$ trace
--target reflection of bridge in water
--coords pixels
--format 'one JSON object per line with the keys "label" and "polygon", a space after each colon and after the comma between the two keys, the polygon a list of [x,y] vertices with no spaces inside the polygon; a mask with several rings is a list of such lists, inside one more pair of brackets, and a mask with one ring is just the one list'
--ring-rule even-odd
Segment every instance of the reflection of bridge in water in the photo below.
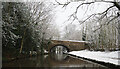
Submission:
{"label": "reflection of bridge in water", "polygon": [[61,53],[61,52],[65,53],[69,51],[76,51],[81,50],[88,49],[88,45],[87,47],[88,42],[86,41],[80,41],[66,40],[51,40],[51,41],[47,48],[47,51],[52,52]]}
{"label": "reflection of bridge in water", "polygon": [[51,51],[52,52],[54,52],[58,54],[67,53],[68,52],[67,48],[66,48],[62,46],[56,46],[52,48]]}

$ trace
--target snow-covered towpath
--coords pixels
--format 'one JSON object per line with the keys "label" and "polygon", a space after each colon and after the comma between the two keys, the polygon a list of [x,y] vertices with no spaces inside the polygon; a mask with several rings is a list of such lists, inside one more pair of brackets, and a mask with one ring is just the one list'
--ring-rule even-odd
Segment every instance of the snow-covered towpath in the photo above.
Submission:
{"label": "snow-covered towpath", "polygon": [[82,57],[89,59],[90,59],[103,62],[107,63],[111,63],[116,65],[120,65],[120,51],[108,52],[92,51],[84,50],[80,51],[73,51],[68,53],[70,54]]}

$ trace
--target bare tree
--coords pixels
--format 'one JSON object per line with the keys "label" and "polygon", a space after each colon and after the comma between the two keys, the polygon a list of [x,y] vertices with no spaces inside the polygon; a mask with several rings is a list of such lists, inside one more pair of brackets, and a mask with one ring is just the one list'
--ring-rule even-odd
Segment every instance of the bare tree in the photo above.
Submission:
{"label": "bare tree", "polygon": [[[86,37],[89,38],[90,41],[93,41],[95,45],[95,46],[98,46],[99,45],[100,46],[103,46],[106,45],[105,47],[102,48],[104,48],[108,46],[110,47],[109,45],[112,44],[112,46],[116,46],[114,44],[116,44],[116,41],[118,39],[118,45],[120,50],[120,45],[119,45],[120,43],[119,42],[120,42],[120,38],[119,38],[120,37],[119,35],[120,35],[119,32],[120,32],[119,30],[120,30],[119,28],[119,23],[120,23],[119,21],[120,21],[119,18],[120,17],[120,2],[118,2],[118,0],[114,0],[114,1],[105,1],[106,0],[98,1],[98,0],[95,0],[95,1],[88,1],[88,0],[85,0],[85,1],[80,1],[80,0],[77,0],[77,3],[78,5],[76,6],[76,8],[73,13],[69,17],[68,20],[73,19],[72,23],[74,20],[78,20],[78,22],[80,23],[81,26],[82,24],[87,24],[85,26],[88,25],[87,27],[89,28],[87,30],[90,30],[91,29],[91,31],[87,31],[87,36]],[[102,4],[109,4],[109,7],[106,8],[104,11],[100,12],[89,14],[90,15],[85,17],[83,20],[81,20],[79,19],[79,16],[78,16],[80,12],[80,10],[79,10],[82,7],[86,8],[86,11],[84,11],[85,15],[89,8],[92,8],[90,7],[91,5],[95,6],[95,5],[98,5],[97,3],[98,3],[102,5]],[[67,8],[68,5],[70,5],[73,1],[76,1],[76,0],[73,0],[72,1],[71,0],[69,1],[67,0],[67,2],[64,3],[61,3],[58,0],[56,0],[56,2],[58,5],[62,5],[63,7]],[[115,39],[117,35],[116,34],[118,32],[118,38],[117,39]],[[110,36],[116,35],[115,37],[112,38]],[[117,30],[117,32],[115,32],[111,30]],[[115,28],[116,24],[118,27]],[[108,38],[108,39],[104,40],[105,38]],[[113,41],[114,38],[115,42]],[[108,29],[108,27],[111,27]],[[98,6],[97,8],[99,8]],[[91,25],[93,25],[92,27]],[[110,32],[108,32],[109,30]],[[99,41],[97,41],[99,39]],[[106,44],[108,44],[107,46]],[[112,32],[112,33],[109,33]],[[114,33],[114,34],[111,34]],[[93,8],[93,9],[95,9]],[[90,25],[90,24],[92,24]],[[88,32],[90,32],[88,33]],[[110,24],[110,25],[109,25]],[[92,33],[92,34],[91,34]],[[109,36],[109,37],[108,36]],[[102,38],[101,38],[102,37]],[[111,40],[112,40],[112,41]],[[112,41],[113,41],[113,42]],[[100,43],[101,42],[101,43]],[[112,42],[112,43],[111,42]],[[100,44],[99,43],[100,43]],[[101,43],[102,43],[102,44]]]}
{"label": "bare tree", "polygon": [[82,40],[81,34],[82,35],[79,29],[78,31],[76,28],[76,25],[74,24],[67,24],[69,25],[65,26],[64,35],[63,39],[66,40]]}

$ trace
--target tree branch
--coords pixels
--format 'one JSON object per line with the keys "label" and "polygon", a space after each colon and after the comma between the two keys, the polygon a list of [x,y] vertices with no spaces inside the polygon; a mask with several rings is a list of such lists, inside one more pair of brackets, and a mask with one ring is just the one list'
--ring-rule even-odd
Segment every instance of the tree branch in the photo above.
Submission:
{"label": "tree branch", "polygon": [[109,10],[110,9],[114,7],[114,6],[115,5],[111,6],[101,13],[99,13],[93,14],[86,18],[85,20],[81,21],[80,25],[81,24],[82,24],[92,17],[93,16],[100,15],[104,14],[103,17],[99,18],[102,19],[103,19]]}
{"label": "tree branch", "polygon": [[117,18],[120,17],[118,16],[120,15],[116,16],[110,20],[106,23],[105,24],[101,24],[99,28],[96,29],[92,32],[95,32],[103,27],[103,26],[111,24],[109,23],[111,22]]}
{"label": "tree branch", "polygon": [[114,4],[119,10],[120,12],[120,2],[113,2]]}
{"label": "tree branch", "polygon": [[67,2],[64,4],[61,3],[56,0],[55,0],[58,5],[63,5],[63,7],[64,7],[71,3],[72,2]]}
{"label": "tree branch", "polygon": [[77,6],[75,13],[77,13],[78,10],[80,6],[84,5],[85,4],[91,4],[96,2],[89,2],[87,3],[83,3]]}

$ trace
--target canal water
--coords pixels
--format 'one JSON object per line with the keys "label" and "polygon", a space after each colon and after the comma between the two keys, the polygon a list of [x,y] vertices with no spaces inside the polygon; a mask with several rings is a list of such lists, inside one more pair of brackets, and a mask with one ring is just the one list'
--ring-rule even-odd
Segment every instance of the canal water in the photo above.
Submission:
{"label": "canal water", "polygon": [[76,67],[85,68],[83,69],[89,68],[87,67],[94,69],[92,68],[97,69],[95,68],[100,69],[105,69],[103,68],[107,69],[108,69],[108,68],[99,64],[95,63],[85,60],[79,58],[75,58],[75,57],[64,54],[56,54],[52,53],[52,54],[45,55],[32,57],[21,59],[5,63],[3,63],[3,67],[20,67],[18,68],[25,67],[49,67],[47,68],[51,67],[49,68],[59,67],[63,67],[61,68],[68,67]]}

